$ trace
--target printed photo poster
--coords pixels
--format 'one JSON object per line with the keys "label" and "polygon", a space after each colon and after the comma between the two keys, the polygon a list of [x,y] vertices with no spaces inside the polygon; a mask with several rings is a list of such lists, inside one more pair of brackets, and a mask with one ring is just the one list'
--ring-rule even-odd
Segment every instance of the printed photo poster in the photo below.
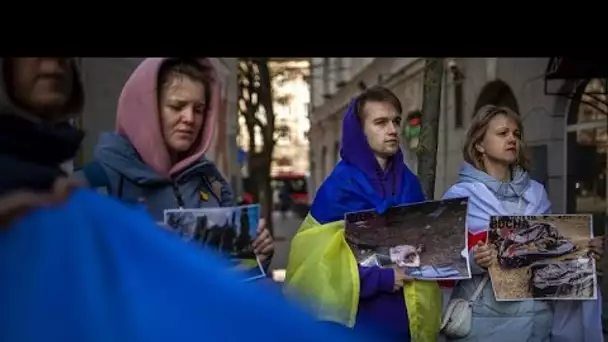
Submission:
{"label": "printed photo poster", "polygon": [[374,210],[346,213],[345,218],[345,237],[359,264],[363,266],[375,266],[396,268],[413,277],[420,279],[445,280],[467,279],[471,277],[468,254],[463,252],[467,245],[466,217],[468,198],[457,198],[438,201],[430,201],[393,207],[381,215]]}
{"label": "printed photo poster", "polygon": [[588,242],[593,236],[591,215],[545,215],[541,216],[497,216],[491,218],[488,242],[498,259],[488,268],[497,301],[514,301],[530,299],[541,300],[595,300],[597,296],[597,278],[595,261],[589,254]]}
{"label": "printed photo poster", "polygon": [[257,235],[257,229],[260,218],[260,206],[257,204],[244,206],[191,209],[168,209],[164,211],[164,226],[173,231],[186,241],[197,244],[207,249],[213,250],[228,258],[235,271],[242,275],[244,281],[249,281],[265,277],[265,272],[253,251],[252,244]]}

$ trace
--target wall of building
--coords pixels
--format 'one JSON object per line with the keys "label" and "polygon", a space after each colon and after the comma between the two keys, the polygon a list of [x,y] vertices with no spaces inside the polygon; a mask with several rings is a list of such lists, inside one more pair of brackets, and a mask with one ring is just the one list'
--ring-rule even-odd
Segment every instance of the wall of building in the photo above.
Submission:
{"label": "wall of building", "polygon": [[360,73],[364,69],[372,63],[377,58],[354,58],[346,57],[336,58],[326,57],[324,58],[311,58],[311,79],[310,83],[311,87],[311,104],[313,108],[322,106],[325,101],[341,90],[340,82],[348,82]]}
{"label": "wall of building", "polygon": [[80,123],[86,133],[77,164],[89,162],[93,160],[93,151],[94,147],[97,143],[99,136],[102,132],[114,130],[115,124],[115,118],[117,103],[124,84],[133,71],[143,59],[139,58],[81,58],[81,68],[86,99],[82,117]]}
{"label": "wall of building", "polygon": [[548,169],[546,189],[554,207],[559,210],[565,210],[566,189],[565,184],[565,163],[566,159],[565,130],[566,108],[569,104],[560,97],[544,94],[544,74],[549,58],[499,58],[497,66],[497,77],[503,80],[510,85],[518,101],[525,128],[526,142],[531,149],[541,146],[547,146],[547,155],[544,160],[538,160],[543,156],[533,156],[537,165],[546,164]]}

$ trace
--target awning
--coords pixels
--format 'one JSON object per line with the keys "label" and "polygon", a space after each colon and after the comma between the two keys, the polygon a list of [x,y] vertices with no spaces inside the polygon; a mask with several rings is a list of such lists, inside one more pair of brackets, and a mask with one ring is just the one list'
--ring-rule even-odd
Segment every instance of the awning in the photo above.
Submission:
{"label": "awning", "polygon": [[[575,99],[592,107],[605,114],[608,114],[608,100],[606,96],[608,93],[608,58],[596,57],[579,58],[571,57],[551,57],[546,69],[544,90],[546,95],[554,95],[563,96],[571,99]],[[603,83],[603,90],[599,92],[595,92],[587,90],[587,85],[591,79],[601,79]],[[549,90],[551,81],[557,81],[558,86],[551,91]],[[565,85],[563,81],[567,81]]]}
{"label": "awning", "polygon": [[592,57],[586,58],[564,57],[550,57],[546,71],[545,80],[555,80],[559,79],[564,80],[588,79],[595,78],[608,78],[608,58]]}

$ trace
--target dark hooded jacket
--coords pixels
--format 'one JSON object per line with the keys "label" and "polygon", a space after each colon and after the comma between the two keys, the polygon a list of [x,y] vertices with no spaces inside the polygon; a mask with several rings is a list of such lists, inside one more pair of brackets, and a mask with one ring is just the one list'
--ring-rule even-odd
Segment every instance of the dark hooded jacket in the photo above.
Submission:
{"label": "dark hooded jacket", "polygon": [[81,113],[84,101],[84,94],[79,72],[75,63],[71,64],[74,69],[74,84],[71,97],[65,108],[65,112],[53,122],[45,121],[30,111],[20,106],[13,101],[7,90],[7,78],[5,59],[0,59],[1,68],[0,95],[0,169],[2,170],[0,178],[0,194],[19,189],[42,190],[49,190],[57,178],[65,174],[59,165],[64,162],[73,159],[79,148],[84,134],[68,123],[69,119]]}

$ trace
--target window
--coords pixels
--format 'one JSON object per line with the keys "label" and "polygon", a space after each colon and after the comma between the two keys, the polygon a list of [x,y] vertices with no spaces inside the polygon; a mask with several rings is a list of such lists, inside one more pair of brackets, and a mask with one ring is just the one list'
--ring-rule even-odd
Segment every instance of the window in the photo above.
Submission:
{"label": "window", "polygon": [[504,106],[509,108],[519,114],[519,109],[517,101],[513,92],[508,84],[501,80],[496,80],[486,84],[482,89],[481,92],[476,101],[472,115],[475,115],[478,110],[485,105],[489,104],[497,106]]}
{"label": "window", "polygon": [[338,141],[337,140],[334,144],[334,163],[337,164],[340,159],[340,142]]}
{"label": "window", "polygon": [[277,134],[279,138],[288,138],[290,132],[289,127],[285,126],[287,125],[283,125],[278,127],[277,128]]}
{"label": "window", "polygon": [[603,113],[604,108],[595,108],[587,104],[593,98],[586,94],[592,93],[602,102],[606,100],[605,80],[593,79],[586,84],[582,84],[577,96],[584,101],[575,100],[571,104],[567,120],[567,186],[566,207],[568,213],[576,213],[593,214],[594,233],[603,236],[607,218],[606,214],[607,202],[606,195],[608,187],[607,175],[608,171],[608,131],[606,114]]}
{"label": "window", "polygon": [[330,58],[323,58],[323,94],[326,98],[327,97],[331,94],[330,83]]}
{"label": "window", "polygon": [[548,190],[548,184],[547,184],[549,175],[548,174],[548,148],[546,144],[545,145],[529,146],[528,149],[532,158],[531,157],[530,164],[530,177],[534,180],[542,184]]}
{"label": "window", "polygon": [[280,125],[276,127],[276,133],[277,143],[280,145],[285,145],[290,144],[292,140],[290,128],[286,125]]}
{"label": "window", "polygon": [[342,58],[333,58],[334,70],[336,86],[339,87],[344,82],[343,67]]}
{"label": "window", "polygon": [[454,76],[454,106],[455,124],[455,128],[462,128],[464,124],[463,121],[463,80]]}
{"label": "window", "polygon": [[321,168],[322,176],[319,178],[324,178],[326,173],[327,173],[326,167],[327,161],[326,163],[327,155],[327,147],[325,146],[323,146],[321,152]]}

